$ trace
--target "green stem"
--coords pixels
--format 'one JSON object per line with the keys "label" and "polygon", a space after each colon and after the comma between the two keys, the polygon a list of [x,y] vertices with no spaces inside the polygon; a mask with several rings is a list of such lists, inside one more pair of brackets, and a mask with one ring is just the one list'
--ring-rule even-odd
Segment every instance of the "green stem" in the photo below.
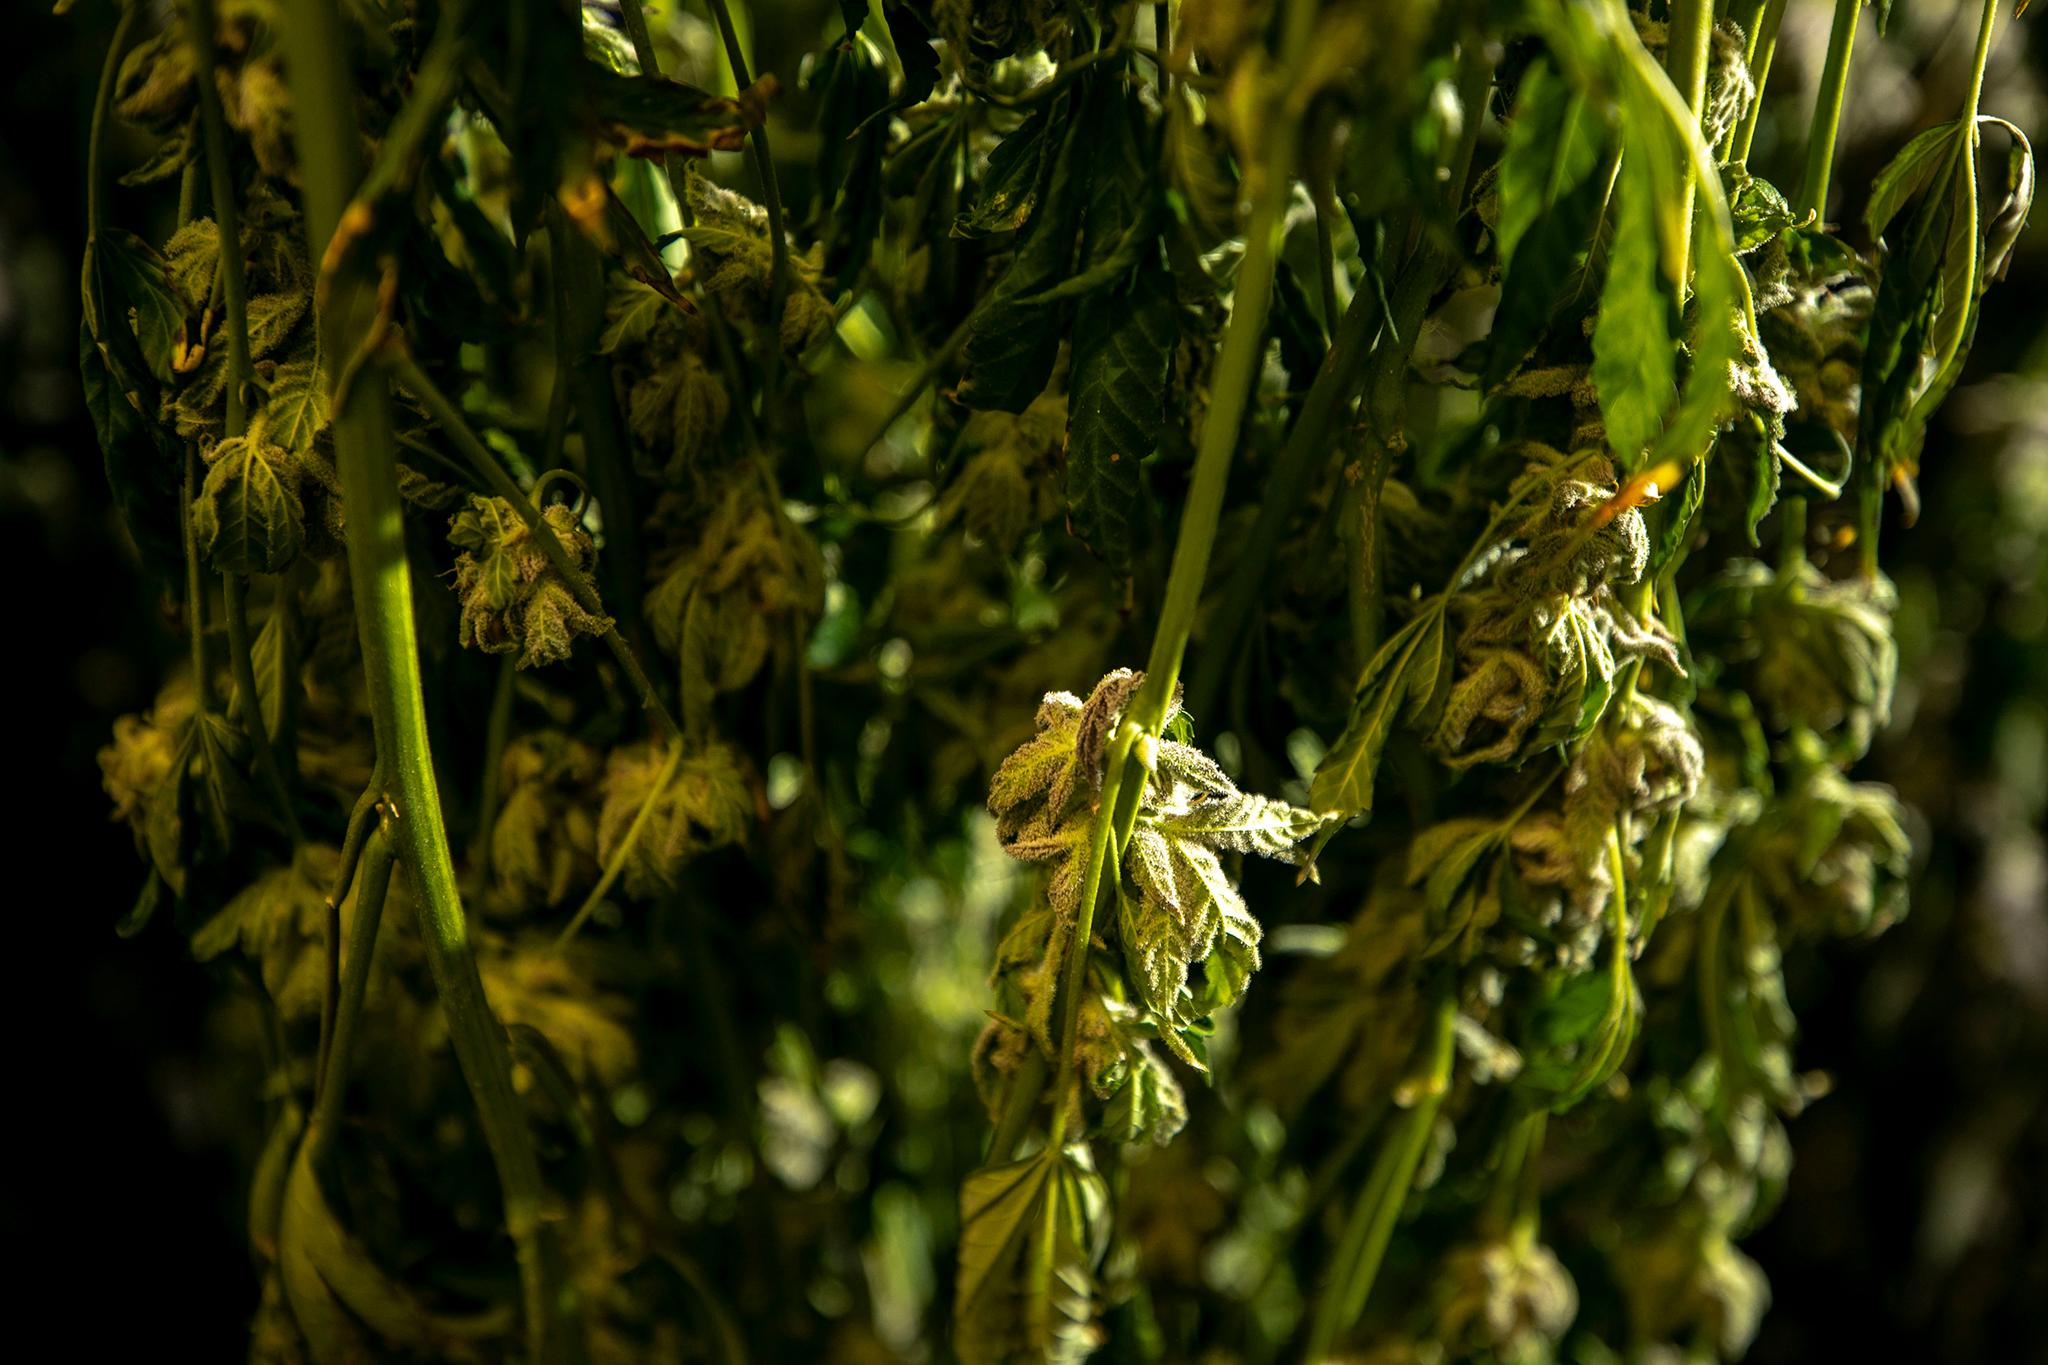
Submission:
{"label": "green stem", "polygon": [[248,346],[246,282],[239,230],[239,215],[228,151],[226,128],[215,76],[216,15],[213,0],[191,0],[190,38],[208,178],[218,235],[218,277],[224,289],[225,319],[223,327],[228,345],[226,435],[231,438],[242,436],[246,428],[246,389],[254,374]]}
{"label": "green stem", "polygon": [[1327,1360],[1337,1339],[1357,1322],[1366,1307],[1386,1249],[1424,1153],[1450,1080],[1456,1003],[1454,994],[1446,990],[1437,1002],[1431,1027],[1428,1071],[1421,1079],[1421,1094],[1389,1132],[1343,1234],[1331,1282],[1317,1301],[1304,1360],[1315,1365]]}
{"label": "green stem", "polygon": [[[1119,853],[1134,826],[1148,774],[1133,754],[1138,738],[1159,733],[1175,696],[1180,666],[1197,611],[1223,503],[1231,462],[1263,353],[1265,329],[1294,163],[1301,110],[1281,94],[1271,102],[1264,161],[1253,168],[1254,206],[1211,389],[1211,402],[1199,442],[1194,472],[1143,683],[1129,705],[1105,758],[1104,782],[1091,835],[1079,911],[1060,992],[1060,1055],[1055,1083],[1051,1144],[1062,1142],[1068,1107],[1063,1099],[1073,1079],[1078,1022],[1095,911],[1106,875],[1117,876],[1109,856],[1113,837]],[[1288,0],[1281,70],[1293,69],[1306,51],[1316,9],[1311,0]]]}
{"label": "green stem", "polygon": [[230,661],[237,693],[246,699],[246,723],[252,744],[257,771],[269,788],[294,848],[302,844],[304,838],[276,750],[274,738],[266,731],[253,665],[252,646],[246,600],[246,580],[237,574],[223,574],[224,613],[228,633]]}
{"label": "green stem", "polygon": [[[555,1359],[578,1334],[574,1296],[561,1282],[554,1234],[541,1218],[545,1193],[531,1133],[514,1088],[506,1039],[485,997],[455,878],[428,736],[388,392],[383,375],[373,367],[359,375],[333,417],[334,444],[348,517],[346,545],[378,762],[396,788],[385,797],[410,874],[421,939],[459,1065],[467,1082],[497,1171],[508,1230],[516,1248],[529,1354],[535,1361]],[[336,1],[295,6],[292,23],[283,26],[312,259],[322,260],[362,172],[347,58],[351,45]],[[351,270],[332,281],[319,318],[328,355],[349,356],[378,321],[375,283]]]}
{"label": "green stem", "polygon": [[358,869],[360,858],[369,836],[376,825],[377,811],[388,778],[380,762],[373,770],[368,785],[358,796],[345,827],[335,880],[326,898],[329,908],[337,910],[347,897]]}
{"label": "green stem", "polygon": [[1808,520],[1808,506],[1806,498],[1788,496],[1780,500],[1780,539],[1779,552],[1781,573],[1790,574],[1807,561],[1805,544]]}
{"label": "green stem", "polygon": [[[1714,21],[1713,0],[1671,0],[1665,66],[1696,125],[1704,105],[1708,65]],[[1691,232],[1696,185],[1693,165],[1689,159],[1681,166],[1682,232],[1674,272],[1682,290],[1690,276]]]}
{"label": "green stem", "polygon": [[1237,641],[1266,586],[1266,571],[1293,514],[1308,491],[1314,475],[1333,448],[1332,431],[1353,393],[1381,310],[1374,292],[1362,287],[1354,293],[1284,445],[1276,459],[1258,513],[1214,616],[1210,620],[1188,693],[1189,711],[1196,716],[1211,714],[1227,672],[1238,655]]}
{"label": "green stem", "polygon": [[601,878],[555,941],[554,950],[558,952],[565,948],[596,909],[622,872],[627,861],[645,831],[655,808],[673,780],[686,750],[680,741],[675,741],[670,755],[645,797],[603,872]]}
{"label": "green stem", "polygon": [[1714,1057],[1721,1076],[1714,1092],[1714,1110],[1725,1119],[1728,1093],[1738,1079],[1739,1064],[1728,1043],[1724,1018],[1725,994],[1723,935],[1727,912],[1741,874],[1732,871],[1720,885],[1711,889],[1702,914],[1701,926],[1695,950],[1702,1020],[1710,1054]]}
{"label": "green stem", "polygon": [[[584,574],[574,565],[552,528],[499,460],[479,438],[459,410],[406,352],[397,349],[386,357],[395,380],[414,397],[496,496],[506,501],[520,517],[565,586],[585,610],[595,615],[603,615],[603,602]],[[669,737],[679,739],[682,732],[633,650],[614,627],[606,630],[602,638],[625,672],[645,708]]]}
{"label": "green stem", "polygon": [[503,755],[509,741],[517,658],[508,655],[501,659],[486,731],[484,764],[481,778],[476,828],[473,837],[470,863],[477,888],[488,885],[492,850],[492,833],[501,796]]}
{"label": "green stem", "polygon": [[433,37],[412,74],[408,96],[380,140],[375,159],[353,197],[360,203],[372,206],[387,194],[410,183],[436,136],[442,133],[460,89],[462,68],[468,53],[459,31],[468,16],[469,0],[442,0]]}
{"label": "green stem", "polygon": [[1379,648],[1384,624],[1384,570],[1379,536],[1381,500],[1392,460],[1390,450],[1370,433],[1365,459],[1346,470],[1351,479],[1342,496],[1340,534],[1346,558],[1347,610],[1351,627],[1353,666],[1360,674]]}
{"label": "green stem", "polygon": [[104,143],[121,64],[130,44],[141,8],[134,0],[124,0],[105,57],[95,97],[88,140],[87,192],[88,234],[97,235],[108,228],[104,191]]}
{"label": "green stem", "polygon": [[1818,93],[1810,127],[1805,168],[1795,209],[1824,217],[1837,136],[1844,103],[1850,62],[1863,0],[1836,0],[1835,12]]}
{"label": "green stem", "polygon": [[[654,47],[641,0],[620,0],[621,17],[640,72],[644,76],[659,78],[662,73],[658,55]],[[663,153],[661,162],[679,213],[685,213],[686,181],[687,173],[679,159],[672,158]]]}
{"label": "green stem", "polygon": [[985,1155],[985,1163],[997,1164],[1010,1160],[1023,1140],[1045,1085],[1050,1067],[1043,1052],[1034,1047],[1027,1050],[1011,1080]]}
{"label": "green stem", "polygon": [[885,438],[892,427],[908,413],[922,394],[936,379],[939,372],[959,351],[969,338],[974,322],[982,310],[978,307],[969,312],[930,355],[911,382],[898,396],[888,412],[869,437],[860,444],[856,453],[862,457]]}
{"label": "green stem", "polygon": [[339,1127],[339,1120],[348,1085],[354,1038],[365,997],[377,938],[396,857],[396,844],[387,823],[371,834],[358,879],[346,961],[326,1064],[321,1073],[307,1139],[311,1146],[310,1160],[322,1160]]}
{"label": "green stem", "polygon": [[1172,25],[1171,4],[1162,2],[1153,4],[1154,34],[1154,47],[1157,61],[1160,98],[1163,106],[1170,100],[1173,92],[1172,79],[1168,66],[1172,45]]}
{"label": "green stem", "polygon": [[1339,312],[1335,284],[1334,222],[1338,211],[1334,193],[1332,163],[1334,159],[1338,120],[1333,106],[1326,103],[1317,106],[1311,163],[1308,169],[1307,181],[1314,212],[1318,270],[1318,297],[1322,307],[1324,328],[1333,339],[1338,326]]}
{"label": "green stem", "polygon": [[1747,36],[1746,60],[1754,83],[1755,95],[1733,135],[1730,146],[1730,160],[1737,163],[1746,163],[1754,138],[1773,61],[1786,0],[1769,0],[1754,28]]}
{"label": "green stem", "polygon": [[214,710],[213,680],[209,670],[205,642],[205,601],[199,553],[192,524],[191,510],[198,486],[196,446],[186,446],[186,468],[180,499],[180,514],[186,561],[186,608],[191,664],[198,707],[202,714]]}
{"label": "green stem", "polygon": [[[790,268],[783,219],[783,206],[764,118],[750,130],[751,150],[762,186],[772,250],[768,321],[763,339],[763,373],[760,421],[772,434],[777,410],[775,390],[782,343],[780,330],[788,292]],[[726,0],[709,0],[709,6],[720,33],[737,91],[745,91],[753,81]]]}
{"label": "green stem", "polygon": [[1515,1214],[1510,1234],[1519,1248],[1525,1250],[1533,1243],[1540,1216],[1541,1172],[1540,1160],[1547,1128],[1548,1112],[1538,1107],[1528,1118],[1529,1131],[1523,1153]]}
{"label": "green stem", "polygon": [[1533,1161],[1534,1148],[1540,1146],[1547,1111],[1539,1106],[1527,1110],[1514,1120],[1502,1142],[1501,1154],[1481,1219],[1486,1235],[1496,1238],[1505,1237],[1515,1224],[1521,1207],[1526,1171]]}
{"label": "green stem", "polygon": [[[216,14],[213,0],[192,0],[190,36],[209,187],[219,241],[217,277],[223,290],[224,318],[222,329],[228,345],[225,433],[232,440],[247,432],[247,393],[254,376],[248,341],[246,278],[239,228],[239,209],[228,151],[226,127],[215,77]],[[248,699],[248,726],[258,771],[270,790],[295,848],[304,841],[271,736],[266,732],[255,685],[244,580],[237,574],[223,574],[224,612],[228,629],[230,664],[238,691]]]}

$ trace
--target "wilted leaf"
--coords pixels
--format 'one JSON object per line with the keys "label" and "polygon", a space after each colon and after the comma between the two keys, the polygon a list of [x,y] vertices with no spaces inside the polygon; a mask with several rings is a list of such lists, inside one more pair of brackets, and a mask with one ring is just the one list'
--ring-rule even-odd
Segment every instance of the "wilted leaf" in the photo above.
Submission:
{"label": "wilted leaf", "polygon": [[1355,693],[1347,726],[1319,764],[1311,785],[1311,806],[1318,814],[1350,816],[1372,810],[1375,777],[1381,755],[1405,709],[1411,721],[1428,709],[1446,672],[1442,662],[1446,644],[1442,600],[1428,606],[1383,645],[1368,665]]}
{"label": "wilted leaf", "polygon": [[1083,1144],[1048,1150],[1025,1160],[975,1171],[963,1184],[952,1345],[963,1365],[1021,1365],[1025,1362],[1077,1362],[1096,1345],[1096,1275],[1108,1243],[1108,1191]]}
{"label": "wilted leaf", "polygon": [[1022,228],[1028,221],[1038,201],[1049,152],[1057,149],[1057,138],[1047,136],[1054,121],[1050,104],[1042,106],[1002,140],[991,154],[974,204],[958,216],[952,230],[956,236],[975,237]]}
{"label": "wilted leaf", "polygon": [[1157,261],[1143,262],[1128,287],[1090,296],[1078,309],[1070,390],[1066,496],[1072,533],[1114,569],[1127,569],[1135,542],[1137,505],[1142,485],[1140,463],[1157,448],[1164,418],[1165,383],[1176,334],[1171,279]]}

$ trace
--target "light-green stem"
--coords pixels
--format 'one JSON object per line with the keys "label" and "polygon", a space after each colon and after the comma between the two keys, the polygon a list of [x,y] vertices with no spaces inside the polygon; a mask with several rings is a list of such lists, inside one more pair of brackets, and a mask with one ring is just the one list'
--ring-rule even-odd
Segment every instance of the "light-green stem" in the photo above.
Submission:
{"label": "light-green stem", "polygon": [[[578,1334],[573,1296],[561,1284],[553,1232],[541,1219],[545,1192],[531,1133],[514,1088],[507,1040],[485,997],[456,882],[434,771],[426,720],[388,391],[381,371],[371,366],[358,376],[332,418],[337,463],[348,513],[346,544],[378,763],[393,785],[385,800],[394,809],[398,848],[409,870],[422,942],[459,1065],[471,1092],[498,1175],[507,1227],[516,1248],[529,1354],[535,1361],[561,1358]],[[335,1],[295,6],[292,23],[283,26],[311,257],[321,261],[362,174],[352,85],[345,64],[352,45]],[[351,356],[378,319],[372,283],[350,270],[333,281],[319,319],[327,355]]]}
{"label": "light-green stem", "polygon": [[1837,0],[1820,86],[1810,128],[1804,172],[1795,208],[1824,218],[1834,155],[1855,37],[1863,0]]}
{"label": "light-green stem", "polygon": [[1974,148],[1977,139],[1976,120],[1979,109],[1990,47],[1997,20],[1998,0],[1984,0],[1970,78],[1962,116],[1968,121],[1970,132],[1970,146]]}
{"label": "light-green stem", "polygon": [[356,881],[355,908],[349,931],[349,943],[327,1062],[322,1070],[306,1141],[312,1144],[311,1159],[317,1163],[323,1158],[339,1128],[339,1119],[348,1086],[354,1038],[366,994],[372,960],[396,857],[395,842],[388,827],[381,827],[373,832],[363,853],[361,869]]}
{"label": "light-green stem", "polygon": [[[1119,851],[1130,836],[1148,773],[1133,755],[1139,737],[1157,735],[1172,704],[1182,660],[1197,611],[1220,516],[1232,458],[1260,364],[1287,198],[1291,188],[1301,111],[1280,94],[1267,121],[1267,147],[1258,174],[1244,257],[1234,286],[1231,310],[1217,359],[1209,409],[1198,446],[1194,472],[1143,684],[1129,705],[1108,752],[1077,917],[1060,992],[1060,1044],[1050,1141],[1056,1147],[1063,1140],[1068,1107],[1064,1100],[1073,1078],[1077,1027],[1095,913],[1106,876],[1117,876],[1111,844]],[[1288,0],[1282,71],[1304,54],[1313,27],[1313,0]]]}
{"label": "light-green stem", "polygon": [[1747,36],[1746,58],[1754,84],[1755,96],[1731,138],[1729,161],[1745,164],[1752,146],[1777,45],[1778,35],[1787,0],[1769,0],[1754,28]]}
{"label": "light-green stem", "polygon": [[223,329],[228,346],[226,436],[241,437],[246,427],[246,387],[253,376],[248,343],[245,271],[240,242],[238,208],[228,150],[225,121],[216,84],[214,50],[217,28],[214,0],[191,0],[190,39],[208,179],[218,236],[218,271],[223,290],[225,316]]}
{"label": "light-green stem", "polygon": [[1310,1365],[1323,1365],[1338,1338],[1356,1323],[1366,1307],[1392,1233],[1426,1149],[1450,1079],[1456,1009],[1455,995],[1445,990],[1436,1004],[1430,1028],[1428,1062],[1415,1103],[1391,1127],[1346,1228],[1329,1285],[1316,1303],[1304,1359]]}
{"label": "light-green stem", "polygon": [[[1714,17],[1713,0],[1671,0],[1665,64],[1673,84],[1697,124],[1704,104]],[[1683,231],[1675,264],[1675,275],[1682,291],[1690,277],[1690,264],[1693,206],[1697,185],[1693,166],[1689,160],[1682,165]]]}
{"label": "light-green stem", "polygon": [[[771,276],[768,319],[761,342],[763,371],[760,422],[771,435],[774,429],[778,407],[775,394],[782,346],[780,330],[788,294],[790,269],[781,195],[764,119],[750,129],[750,145],[762,188],[771,242]],[[726,0],[709,0],[709,7],[718,27],[737,91],[745,91],[753,80]]]}

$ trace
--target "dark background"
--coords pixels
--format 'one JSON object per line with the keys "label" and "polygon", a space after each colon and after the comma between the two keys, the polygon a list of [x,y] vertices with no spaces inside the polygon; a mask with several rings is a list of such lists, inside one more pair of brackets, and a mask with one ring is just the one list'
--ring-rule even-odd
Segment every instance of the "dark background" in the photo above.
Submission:
{"label": "dark background", "polygon": [[[1924,821],[1911,916],[1884,938],[1791,963],[1803,1066],[1829,1072],[1834,1090],[1792,1126],[1798,1164],[1778,1218],[1745,1245],[1769,1273],[1775,1299],[1752,1360],[2048,1361],[2048,854],[2041,832],[2048,791],[2048,227],[2037,227],[1985,309],[1970,376],[1929,441],[1920,524],[1887,540],[1886,561],[1902,588],[1899,714],[1863,774],[1895,783]],[[13,1259],[30,1267],[15,1312],[66,1334],[89,1358],[174,1340],[188,1360],[238,1358],[253,1294],[224,1102],[201,1062],[212,983],[169,932],[121,942],[111,931],[142,876],[127,831],[109,821],[94,756],[118,714],[146,707],[173,639],[120,544],[76,382],[77,259],[84,232],[83,160],[92,94],[113,7],[89,3],[62,19],[41,5],[16,7],[0,62],[0,620],[6,678],[8,975],[0,988],[8,1106],[0,1213]],[[1837,185],[1853,205],[1888,154],[1952,100],[1968,29],[1941,0],[1917,0],[1882,44],[1867,27],[1858,49]],[[1985,106],[2039,131],[2041,43],[2024,23],[2002,33]],[[1812,89],[1830,5],[1794,0],[1773,88]],[[1765,128],[1753,161],[1767,176],[1795,165],[1804,130]]]}

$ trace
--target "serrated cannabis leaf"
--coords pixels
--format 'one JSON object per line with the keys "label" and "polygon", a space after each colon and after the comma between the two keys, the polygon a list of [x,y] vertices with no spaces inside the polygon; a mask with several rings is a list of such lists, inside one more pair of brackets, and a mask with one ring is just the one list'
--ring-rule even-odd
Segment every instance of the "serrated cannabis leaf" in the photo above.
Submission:
{"label": "serrated cannabis leaf", "polygon": [[1136,539],[1135,519],[1142,483],[1140,463],[1156,449],[1165,419],[1166,380],[1176,333],[1171,279],[1161,265],[1150,259],[1141,261],[1127,288],[1114,288],[1088,298],[1078,309],[1070,388],[1065,493],[1070,527],[1076,536],[1115,569],[1128,568]]}
{"label": "serrated cannabis leaf", "polygon": [[469,507],[451,519],[448,540],[463,551],[456,559],[454,588],[461,605],[461,643],[488,653],[516,653],[520,667],[531,668],[568,659],[576,637],[603,634],[612,625],[610,618],[588,610],[578,596],[594,592],[595,543],[568,506],[552,503],[541,512],[543,532],[557,537],[580,583],[566,582],[525,522],[503,499],[472,496]]}
{"label": "serrated cannabis leaf", "polygon": [[1075,1362],[1089,1354],[1098,1342],[1096,1276],[1109,1243],[1108,1191],[1084,1144],[1044,1151],[1023,1161],[985,1168],[969,1176],[961,1189],[959,1255],[954,1308],[953,1347],[963,1365],[1021,1365],[1024,1361]]}
{"label": "serrated cannabis leaf", "polygon": [[1382,753],[1404,713],[1412,722],[1429,709],[1440,688],[1446,642],[1443,601],[1430,604],[1382,646],[1367,667],[1354,694],[1347,726],[1319,763],[1310,788],[1310,806],[1319,814],[1348,816],[1372,811],[1376,773]]}
{"label": "serrated cannabis leaf", "polygon": [[[1902,613],[1877,550],[1882,497],[1912,498],[1933,415],[1964,375],[1988,286],[2019,258],[2036,176],[2025,135],[1978,106],[2015,96],[1983,26],[1964,100],[1869,183],[1818,194],[1836,101],[1759,77],[1784,5],[1095,5],[1016,0],[665,10],[627,4],[464,6],[123,6],[91,126],[78,360],[112,492],[181,646],[153,702],[116,722],[98,768],[144,876],[91,922],[182,938],[232,1005],[188,1079],[249,1091],[250,1359],[750,1359],[1195,1360],[1240,1336],[1301,1359],[1740,1358],[1768,1293],[1736,1241],[1770,1209],[1806,1098],[1782,953],[1887,926],[1903,912],[1913,825],[1896,793],[1850,778],[1900,695]],[[2001,381],[1974,394],[1965,466],[2025,436],[2026,388]],[[2005,546],[2019,514],[1964,475],[1928,507]],[[1786,128],[1811,150],[1797,207],[1744,163],[1782,163]],[[1975,669],[1987,735],[2005,673]],[[116,224],[179,224],[157,246]]]}
{"label": "serrated cannabis leaf", "polygon": [[221,441],[208,452],[206,478],[193,503],[193,531],[198,548],[216,571],[243,574],[280,572],[295,559],[307,540],[306,514],[300,491],[302,475],[294,455],[268,441],[268,430],[259,426],[244,436]]}

